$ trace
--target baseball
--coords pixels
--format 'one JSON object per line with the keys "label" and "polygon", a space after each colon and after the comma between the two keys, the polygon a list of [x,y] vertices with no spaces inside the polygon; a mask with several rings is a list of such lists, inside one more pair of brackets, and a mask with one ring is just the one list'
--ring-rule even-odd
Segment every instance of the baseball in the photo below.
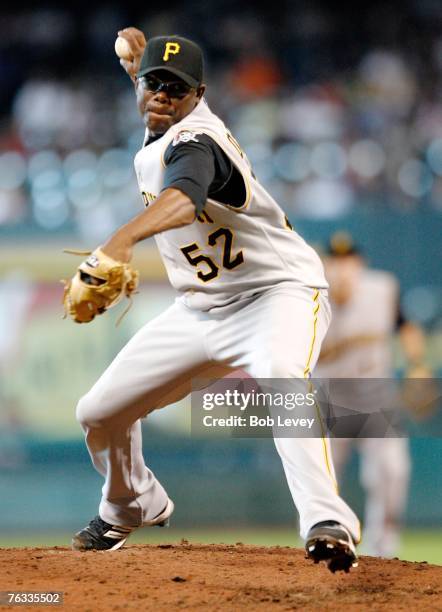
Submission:
{"label": "baseball", "polygon": [[115,51],[117,56],[122,59],[130,61],[133,60],[133,54],[130,46],[127,40],[119,36],[118,36],[115,42]]}

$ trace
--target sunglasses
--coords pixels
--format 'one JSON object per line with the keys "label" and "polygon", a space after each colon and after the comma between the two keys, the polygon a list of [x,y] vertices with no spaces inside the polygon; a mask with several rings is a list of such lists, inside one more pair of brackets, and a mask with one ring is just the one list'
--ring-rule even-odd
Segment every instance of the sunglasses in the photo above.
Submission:
{"label": "sunglasses", "polygon": [[155,93],[163,91],[172,98],[183,98],[190,93],[193,88],[182,81],[176,81],[164,82],[153,76],[143,76],[138,79],[144,89],[148,90],[150,92]]}

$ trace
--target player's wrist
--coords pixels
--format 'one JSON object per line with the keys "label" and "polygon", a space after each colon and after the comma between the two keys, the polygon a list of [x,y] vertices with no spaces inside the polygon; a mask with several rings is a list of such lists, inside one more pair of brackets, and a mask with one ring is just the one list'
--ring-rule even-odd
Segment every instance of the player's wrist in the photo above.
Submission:
{"label": "player's wrist", "polygon": [[137,78],[136,76],[138,69],[134,62],[130,62],[126,60],[122,59],[120,59],[120,64],[135,86],[137,82]]}
{"label": "player's wrist", "polygon": [[133,248],[135,242],[131,240],[130,236],[122,232],[117,232],[101,247],[101,251],[106,255],[122,263],[127,263],[131,260]]}

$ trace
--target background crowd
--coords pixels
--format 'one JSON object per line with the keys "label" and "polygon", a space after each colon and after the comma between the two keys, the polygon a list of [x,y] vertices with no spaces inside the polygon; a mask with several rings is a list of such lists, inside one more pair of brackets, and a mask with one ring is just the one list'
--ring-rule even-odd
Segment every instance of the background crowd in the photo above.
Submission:
{"label": "background crowd", "polygon": [[351,9],[337,10],[325,2],[282,2],[279,8],[272,4],[220,2],[169,2],[163,13],[152,8],[123,9],[98,4],[78,12],[64,8],[34,8],[4,15],[0,48],[1,149],[0,168],[0,224],[9,231],[25,228],[34,232],[74,232],[88,239],[98,239],[140,207],[132,167],[133,154],[139,147],[143,133],[131,86],[114,53],[113,44],[117,30],[129,24],[142,28],[147,36],[175,32],[192,37],[205,48],[207,62],[208,102],[225,120],[249,156],[257,175],[292,216],[332,220],[361,207],[398,210],[405,214],[424,207],[440,212],[442,207],[442,42],[440,5],[430,0],[401,3],[400,13],[394,3],[358,3]]}

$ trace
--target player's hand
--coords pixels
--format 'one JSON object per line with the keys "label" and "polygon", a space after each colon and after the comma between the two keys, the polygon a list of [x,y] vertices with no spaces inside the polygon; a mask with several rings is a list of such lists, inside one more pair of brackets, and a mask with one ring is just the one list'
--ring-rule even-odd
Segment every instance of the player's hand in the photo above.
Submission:
{"label": "player's hand", "polygon": [[135,82],[137,73],[138,72],[141,60],[147,41],[142,31],[134,27],[129,27],[118,31],[118,36],[126,39],[130,46],[133,56],[133,60],[131,61],[120,59],[120,63],[121,65],[130,77],[133,82]]}

